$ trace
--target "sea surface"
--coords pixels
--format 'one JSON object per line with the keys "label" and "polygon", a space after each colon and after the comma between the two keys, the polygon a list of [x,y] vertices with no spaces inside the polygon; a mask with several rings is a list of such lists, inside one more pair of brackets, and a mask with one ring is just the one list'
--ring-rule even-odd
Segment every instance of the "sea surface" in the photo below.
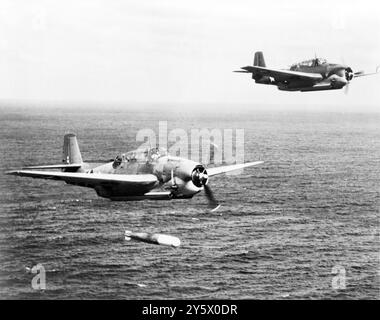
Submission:
{"label": "sea surface", "polygon": [[[380,299],[379,265],[380,143],[380,114],[247,111],[242,113],[171,111],[119,108],[19,107],[2,105],[0,112],[0,299],[328,299]],[[5,175],[4,171],[28,165],[61,163],[63,135],[69,131],[77,134],[83,158],[89,160],[108,159],[139,146],[135,136],[140,129],[152,129],[158,134],[159,121],[167,121],[168,131],[179,127],[188,132],[192,129],[244,129],[245,161],[265,160],[263,165],[246,169],[242,174],[215,176],[210,179],[210,185],[222,206],[215,212],[208,211],[206,197],[202,193],[189,200],[122,202],[114,202],[98,197],[92,189],[68,185],[62,182],[27,178]],[[180,237],[182,246],[175,248],[124,240],[125,229],[140,232],[164,233]],[[46,290],[33,289],[31,283],[34,276],[29,269],[40,263],[46,271]]]}

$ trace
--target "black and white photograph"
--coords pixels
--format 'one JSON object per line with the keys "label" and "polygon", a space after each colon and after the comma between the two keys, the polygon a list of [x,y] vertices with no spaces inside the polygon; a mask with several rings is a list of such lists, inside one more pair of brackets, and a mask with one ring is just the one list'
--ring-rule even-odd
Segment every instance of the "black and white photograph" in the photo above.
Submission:
{"label": "black and white photograph", "polygon": [[153,320],[155,316],[196,318],[205,315],[233,318],[242,314],[238,302],[244,300],[380,300],[380,3],[371,0],[349,1],[165,0],[0,0],[0,300],[139,300],[136,315]]}

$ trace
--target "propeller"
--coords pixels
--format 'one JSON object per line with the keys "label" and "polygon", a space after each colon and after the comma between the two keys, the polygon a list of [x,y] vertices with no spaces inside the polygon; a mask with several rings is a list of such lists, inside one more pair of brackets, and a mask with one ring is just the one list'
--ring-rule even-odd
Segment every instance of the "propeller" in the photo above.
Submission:
{"label": "propeller", "polygon": [[347,95],[349,91],[349,86],[350,82],[354,77],[356,73],[354,73],[351,67],[348,67],[344,69],[344,76],[347,81],[347,83],[344,87],[344,93]]}
{"label": "propeller", "polygon": [[[363,70],[357,71],[358,72],[353,72],[353,70],[349,67],[348,66],[345,70],[345,75],[347,80],[349,81],[356,77],[359,77],[369,75],[377,74],[380,67],[380,66],[377,66],[376,69],[376,71],[371,73],[367,73]],[[341,57],[341,60],[343,65],[347,66],[343,57]]]}
{"label": "propeller", "polygon": [[214,211],[217,210],[220,206],[220,205],[214,196],[213,192],[209,185],[207,184],[208,185],[204,185],[204,188],[205,194],[209,202],[209,208],[213,210],[210,211]]}
{"label": "propeller", "polygon": [[[348,95],[349,89],[349,84],[352,79],[354,76],[353,70],[349,67],[348,67],[343,71],[345,71],[344,76],[345,74],[345,79],[347,80],[347,84],[345,85],[344,90],[345,95]],[[346,65],[345,60],[343,56],[341,56],[341,61],[343,65]]]}
{"label": "propeller", "polygon": [[209,177],[208,176],[207,171],[204,166],[200,165],[196,166],[192,173],[191,178],[192,181],[195,186],[199,187],[199,188],[203,186],[204,191],[209,203],[209,208],[213,211],[214,211],[219,208],[219,204],[214,195],[209,185],[208,184]]}
{"label": "propeller", "polygon": [[353,72],[353,70],[349,67],[348,66],[345,70],[345,77],[348,83],[345,85],[344,92],[347,95],[349,91],[349,85],[351,80],[356,77],[359,77],[366,74],[365,73],[363,70],[357,72]]}
{"label": "propeller", "polygon": [[[368,75],[375,74],[378,72],[379,66],[375,69],[377,70],[373,73],[365,73],[364,69],[356,72],[353,72],[352,68],[350,67],[345,68],[344,71],[344,76],[348,83],[345,85],[344,92],[347,95],[349,92],[349,87],[350,81],[354,78]],[[343,57],[341,57],[341,62],[342,60],[343,65],[346,65]]]}

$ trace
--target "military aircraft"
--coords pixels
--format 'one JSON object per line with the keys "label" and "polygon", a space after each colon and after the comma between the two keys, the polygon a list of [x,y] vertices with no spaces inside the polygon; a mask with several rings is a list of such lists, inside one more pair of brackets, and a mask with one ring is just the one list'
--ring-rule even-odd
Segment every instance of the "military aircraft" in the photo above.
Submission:
{"label": "military aircraft", "polygon": [[376,68],[376,72],[372,73],[366,73],[363,71],[353,72],[352,68],[343,64],[328,63],[325,59],[316,57],[312,59],[293,64],[289,70],[267,68],[264,59],[263,53],[259,51],[255,53],[253,66],[246,66],[234,72],[248,73],[252,74],[252,78],[257,83],[277,86],[279,90],[290,91],[314,91],[340,89],[344,87],[348,90],[348,85],[353,78],[375,74],[378,72],[379,66]]}
{"label": "military aircraft", "polygon": [[[191,198],[196,194],[204,190],[210,207],[215,209],[219,205],[209,186],[209,178],[216,175],[264,163],[260,161],[209,168],[197,162],[187,159],[168,155],[165,150],[158,148],[143,148],[116,156],[116,158],[105,163],[99,163],[83,162],[75,134],[66,134],[64,138],[63,153],[63,163],[56,165],[47,165],[26,167],[22,170],[10,171],[6,174],[36,178],[62,180],[69,184],[95,189],[98,196],[115,200],[125,201],[151,199],[158,200],[181,199]],[[62,171],[56,171],[52,169],[59,169]]]}

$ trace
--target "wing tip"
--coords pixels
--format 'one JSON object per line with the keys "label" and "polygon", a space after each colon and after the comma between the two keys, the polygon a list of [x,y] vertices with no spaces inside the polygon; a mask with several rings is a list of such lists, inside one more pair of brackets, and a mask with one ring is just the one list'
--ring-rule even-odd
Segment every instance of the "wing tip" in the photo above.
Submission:
{"label": "wing tip", "polygon": [[5,174],[8,175],[18,175],[19,174],[19,170],[9,170],[11,171],[6,171]]}
{"label": "wing tip", "polygon": [[264,163],[264,161],[253,161],[255,162],[251,162],[245,163],[245,165],[250,166],[258,165]]}
{"label": "wing tip", "polygon": [[235,70],[232,72],[239,73],[252,73],[246,70]]}

